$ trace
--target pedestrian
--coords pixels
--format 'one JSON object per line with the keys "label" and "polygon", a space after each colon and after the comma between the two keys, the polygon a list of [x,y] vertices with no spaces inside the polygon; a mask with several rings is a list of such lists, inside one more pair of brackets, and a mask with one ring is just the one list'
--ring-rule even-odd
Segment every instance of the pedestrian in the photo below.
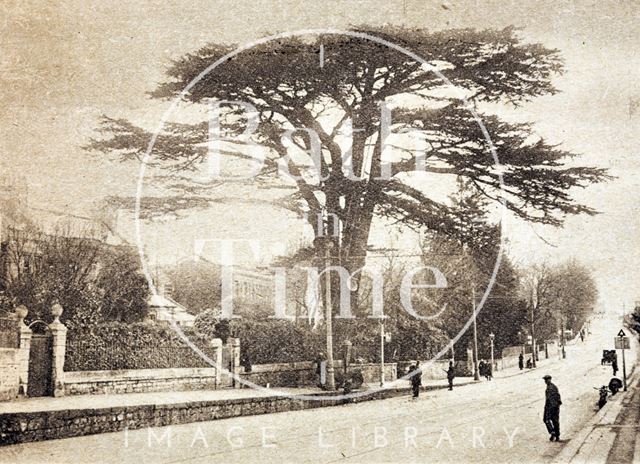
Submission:
{"label": "pedestrian", "polygon": [[558,389],[551,381],[552,377],[546,374],[543,378],[547,386],[545,393],[545,401],[543,419],[544,422],[550,435],[550,441],[559,441],[560,435],[560,428],[559,419],[560,407],[562,403],[560,394]]}
{"label": "pedestrian", "polygon": [[490,364],[492,363],[487,363],[485,367],[486,375],[487,380],[492,380],[492,374],[493,366]]}
{"label": "pedestrian", "polygon": [[485,375],[485,365],[484,360],[480,360],[478,367],[478,372],[481,377],[484,377]]}
{"label": "pedestrian", "polygon": [[612,362],[613,376],[615,377],[619,369],[618,370],[617,358],[613,358]]}
{"label": "pedestrian", "polygon": [[483,360],[481,364],[482,366],[482,371],[481,375],[483,375],[487,381],[490,380],[491,374],[491,368],[489,362]]}
{"label": "pedestrian", "polygon": [[584,330],[583,328],[580,332],[581,343],[582,342],[584,342]]}
{"label": "pedestrian", "polygon": [[448,370],[447,371],[447,378],[450,392],[452,389],[453,391],[453,381],[455,377],[455,371],[454,366],[452,361],[450,361]]}
{"label": "pedestrian", "polygon": [[529,369],[533,368],[532,359],[533,358],[528,358],[526,364],[527,369]]}
{"label": "pedestrian", "polygon": [[520,370],[523,370],[524,364],[524,356],[522,352],[519,355],[518,361],[518,365]]}
{"label": "pedestrian", "polygon": [[421,383],[421,376],[422,374],[421,369],[419,366],[419,361],[416,361],[416,363],[413,367],[411,372],[412,372],[411,380],[413,397],[415,399],[419,398],[419,394]]}

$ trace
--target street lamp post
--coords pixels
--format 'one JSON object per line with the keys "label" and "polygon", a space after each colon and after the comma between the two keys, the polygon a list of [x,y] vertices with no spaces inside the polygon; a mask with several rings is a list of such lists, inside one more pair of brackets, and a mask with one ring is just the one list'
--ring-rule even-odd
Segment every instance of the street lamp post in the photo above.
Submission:
{"label": "street lamp post", "polygon": [[518,331],[518,338],[520,342],[522,345],[522,351],[523,359],[526,355],[526,336],[524,332],[522,331]]}
{"label": "street lamp post", "polygon": [[476,314],[475,291],[475,285],[472,289],[472,299],[473,321],[474,348],[473,352],[474,372],[474,381],[480,381],[478,366],[478,352],[477,335]]}
{"label": "street lamp post", "polygon": [[325,257],[325,314],[326,336],[326,347],[327,351],[326,360],[326,388],[331,391],[335,390],[335,374],[334,369],[333,346],[332,321],[332,306],[331,283],[331,278],[329,270],[331,266],[331,251],[334,244],[330,237],[323,236],[319,236],[316,243],[324,247]]}
{"label": "street lamp post", "polygon": [[495,370],[494,350],[494,343],[495,335],[492,331],[489,335],[490,340],[491,360],[491,371],[493,374],[494,368]]}

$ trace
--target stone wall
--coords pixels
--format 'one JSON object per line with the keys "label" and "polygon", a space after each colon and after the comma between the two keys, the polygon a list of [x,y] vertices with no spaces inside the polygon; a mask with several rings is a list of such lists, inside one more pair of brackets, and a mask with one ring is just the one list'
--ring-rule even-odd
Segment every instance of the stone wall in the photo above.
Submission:
{"label": "stone wall", "polygon": [[[441,380],[447,378],[447,370],[449,365],[450,359],[442,359],[438,360],[428,360],[420,361],[420,365],[422,372],[422,379],[429,380]],[[407,375],[409,367],[416,362],[414,361],[398,362],[398,378]],[[461,375],[467,369],[460,370],[460,366],[456,366],[456,375]]]}
{"label": "stone wall", "polygon": [[[257,397],[169,404],[124,406],[119,407],[46,411],[0,414],[0,446],[44,440],[65,438],[143,428],[183,424],[242,416],[273,413],[340,405],[345,403],[344,399],[333,398],[333,393],[324,392],[315,395],[321,399],[312,401],[286,396]],[[350,400],[355,403],[379,399],[408,395],[408,388],[390,388]],[[437,387],[431,386],[423,387],[423,390],[431,390],[445,387],[444,385]]]}
{"label": "stone wall", "polygon": [[0,348],[0,401],[10,400],[18,396],[19,388],[19,360],[18,356],[19,350],[12,348]]}
{"label": "stone wall", "polygon": [[314,362],[296,362],[294,363],[281,363],[253,365],[250,372],[240,371],[240,377],[245,380],[257,385],[264,386],[268,384],[272,387],[294,387],[315,386],[318,382]]}
{"label": "stone wall", "polygon": [[109,394],[170,391],[216,389],[216,368],[177,368],[175,369],[153,369],[98,371],[87,371],[65,372],[64,377],[64,393],[68,395],[89,394]]}
{"label": "stone wall", "polygon": [[[349,367],[352,369],[361,369],[365,383],[370,384],[379,383],[380,379],[380,363],[366,363],[364,364],[353,364]],[[397,379],[397,363],[385,363],[384,367],[385,371],[385,381],[388,382]],[[341,361],[338,366],[342,366]]]}
{"label": "stone wall", "polygon": [[[314,362],[296,362],[294,363],[285,363],[253,365],[250,372],[240,371],[240,377],[257,385],[264,386],[268,384],[272,387],[295,387],[316,386],[318,383],[318,377],[316,373],[316,367]],[[362,372],[365,383],[378,383],[380,379],[380,365],[375,363],[353,364],[350,364],[350,371],[358,369]],[[395,363],[385,363],[385,380],[389,381],[397,379],[397,367]],[[334,367],[337,372],[342,370],[343,361],[339,360],[334,362]]]}

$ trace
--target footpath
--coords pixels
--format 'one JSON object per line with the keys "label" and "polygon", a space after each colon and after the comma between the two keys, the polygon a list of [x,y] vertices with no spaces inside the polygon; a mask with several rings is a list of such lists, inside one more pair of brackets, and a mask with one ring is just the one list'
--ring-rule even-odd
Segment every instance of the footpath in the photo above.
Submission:
{"label": "footpath", "polygon": [[[397,380],[380,387],[373,385],[366,385],[351,398],[343,398],[342,392],[329,392],[318,389],[278,388],[266,389],[224,389],[218,390],[141,393],[32,398],[0,403],[0,445],[4,445],[63,438],[149,427],[158,427],[242,416],[301,410],[410,395],[410,382],[406,380]],[[448,388],[447,381],[443,380],[423,380],[422,391]],[[510,377],[531,371],[512,368],[495,372],[494,379]],[[478,383],[469,377],[458,377],[454,383],[454,388]],[[554,360],[540,360],[543,367]]]}
{"label": "footpath", "polygon": [[[588,422],[571,440],[553,460],[556,464],[623,464],[640,462],[640,385],[640,370],[637,363],[628,361],[627,391],[622,391],[613,396],[609,396],[607,404],[591,418]],[[636,339],[637,335],[630,330],[632,341],[632,348],[636,353],[636,357],[640,360],[640,352]]]}

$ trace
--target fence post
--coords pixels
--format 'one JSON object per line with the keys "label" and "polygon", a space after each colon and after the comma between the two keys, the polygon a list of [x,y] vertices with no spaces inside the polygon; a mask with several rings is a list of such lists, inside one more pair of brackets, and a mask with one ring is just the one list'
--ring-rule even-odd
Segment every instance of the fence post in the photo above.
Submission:
{"label": "fence post", "polygon": [[221,384],[221,379],[223,367],[222,364],[222,340],[219,338],[215,338],[211,340],[211,345],[214,351],[213,355],[213,359],[216,365],[215,366],[216,370],[215,375],[215,388],[218,389]]}
{"label": "fence post", "polygon": [[[238,373],[238,368],[240,365],[240,338],[230,338],[231,352],[231,368],[230,370],[232,374],[237,375]],[[233,378],[233,384],[234,388],[241,388],[242,384],[236,380],[235,375]]]}
{"label": "fence post", "polygon": [[19,341],[18,364],[19,386],[18,393],[22,396],[27,396],[28,384],[29,361],[32,331],[23,321],[28,313],[28,309],[23,305],[19,305],[15,312],[18,319]]}
{"label": "fence post", "polygon": [[352,344],[349,340],[345,340],[343,343],[343,368],[345,375],[345,379],[348,372],[348,371],[351,359]]}
{"label": "fence post", "polygon": [[54,397],[64,396],[64,365],[66,345],[66,340],[67,328],[60,322],[59,318],[63,311],[62,307],[59,303],[55,303],[51,309],[51,313],[54,317],[54,321],[49,326],[52,336],[52,388]]}

